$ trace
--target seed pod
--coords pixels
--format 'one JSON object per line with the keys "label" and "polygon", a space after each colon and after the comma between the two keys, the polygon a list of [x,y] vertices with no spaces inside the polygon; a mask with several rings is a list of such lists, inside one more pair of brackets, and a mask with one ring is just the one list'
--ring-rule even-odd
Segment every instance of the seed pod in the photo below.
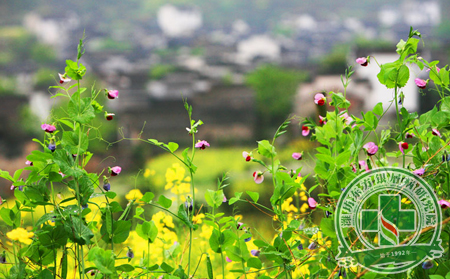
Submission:
{"label": "seed pod", "polygon": [[209,254],[208,256],[207,254],[207,271],[209,279],[214,279],[212,265],[210,258]]}

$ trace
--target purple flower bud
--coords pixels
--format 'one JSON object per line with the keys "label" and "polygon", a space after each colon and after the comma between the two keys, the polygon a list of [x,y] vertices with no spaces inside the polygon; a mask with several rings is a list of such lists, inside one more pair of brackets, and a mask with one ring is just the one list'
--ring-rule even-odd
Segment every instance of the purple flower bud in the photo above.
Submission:
{"label": "purple flower bud", "polygon": [[260,255],[260,251],[258,250],[253,250],[255,249],[251,250],[251,254],[256,257],[258,257]]}
{"label": "purple flower bud", "polygon": [[185,208],[190,212],[192,212],[193,208],[192,202],[191,201],[187,202],[189,201],[185,201]]}
{"label": "purple flower bud", "polygon": [[298,250],[303,250],[304,249],[302,244],[300,243],[297,247]]}
{"label": "purple flower bud", "polygon": [[134,258],[134,254],[132,250],[132,249],[129,248],[128,252],[127,253],[127,257],[131,259]]}
{"label": "purple flower bud", "polygon": [[81,206],[82,210],[87,209],[88,208],[88,204],[85,204]]}
{"label": "purple flower bud", "polygon": [[309,250],[313,250],[317,248],[317,244],[313,241],[313,243],[312,241],[308,247]]}
{"label": "purple flower bud", "polygon": [[0,255],[0,263],[2,264],[6,264],[7,263],[5,255]]}
{"label": "purple flower bud", "polygon": [[18,187],[19,191],[23,191],[24,186],[20,186]]}
{"label": "purple flower bud", "polygon": [[48,144],[48,149],[52,152],[54,152],[56,149],[56,144],[52,142],[50,142],[49,146]]}
{"label": "purple flower bud", "polygon": [[328,219],[332,214],[330,211],[326,211],[325,214]]}
{"label": "purple flower bud", "polygon": [[106,191],[110,191],[111,187],[110,183],[108,182],[103,185],[103,189]]}
{"label": "purple flower bud", "polygon": [[430,260],[426,260],[428,261],[424,261],[422,265],[422,268],[425,269],[431,269],[434,265],[432,261]]}
{"label": "purple flower bud", "polygon": [[253,237],[249,237],[245,239],[244,238],[244,242],[249,242],[252,238]]}
{"label": "purple flower bud", "polygon": [[343,267],[342,269],[340,269],[338,276],[339,278],[341,276],[345,278],[347,276],[346,271]]}

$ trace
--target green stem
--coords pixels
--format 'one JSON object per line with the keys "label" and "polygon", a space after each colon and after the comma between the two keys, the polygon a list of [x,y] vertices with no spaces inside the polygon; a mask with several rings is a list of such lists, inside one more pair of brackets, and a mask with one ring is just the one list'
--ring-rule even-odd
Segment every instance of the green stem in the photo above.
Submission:
{"label": "green stem", "polygon": [[[148,241],[148,245],[147,249],[148,247],[147,252],[148,255],[147,268],[151,267],[150,266],[150,241]],[[148,275],[149,277],[149,273],[147,273],[147,279],[149,278]]]}
{"label": "green stem", "polygon": [[222,270],[222,278],[225,278],[225,261],[224,256],[222,251],[221,250],[221,254]]}
{"label": "green stem", "polygon": [[56,279],[57,275],[57,263],[56,259],[57,255],[56,249],[53,249],[54,257],[54,269],[53,276],[54,274],[54,279]]}

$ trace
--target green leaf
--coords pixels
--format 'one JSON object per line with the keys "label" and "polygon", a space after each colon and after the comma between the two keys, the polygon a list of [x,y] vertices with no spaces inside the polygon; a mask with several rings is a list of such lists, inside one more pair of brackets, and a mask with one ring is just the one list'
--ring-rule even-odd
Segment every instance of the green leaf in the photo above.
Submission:
{"label": "green leaf", "polygon": [[173,153],[178,149],[179,145],[177,143],[173,142],[169,142],[167,145],[167,148]]}
{"label": "green leaf", "polygon": [[84,133],[80,133],[78,128],[74,131],[68,131],[64,132],[61,140],[61,144],[66,148],[70,148],[70,152],[73,154],[82,154],[86,152],[88,148],[89,141],[88,136]]}
{"label": "green leaf", "polygon": [[115,221],[113,224],[113,243],[120,243],[125,242],[129,235],[131,227],[131,220],[121,220],[119,221]]}
{"label": "green leaf", "polygon": [[397,85],[400,88],[404,87],[408,81],[410,76],[409,69],[406,65],[402,65],[398,70]]}
{"label": "green leaf", "polygon": [[151,192],[146,192],[141,199],[141,201],[145,202],[146,203],[150,203],[153,199],[156,196]]}
{"label": "green leaf", "polygon": [[216,208],[217,208],[221,205],[222,205],[224,197],[223,190],[214,191],[209,189],[207,189],[207,191],[205,193],[205,199],[209,206]]}
{"label": "green leaf", "polygon": [[331,238],[337,238],[333,219],[329,218],[322,218],[320,225],[320,227],[323,233],[327,236]]}
{"label": "green leaf", "polygon": [[167,198],[163,195],[160,195],[157,203],[161,205],[163,207],[167,209],[172,205],[172,200]]}
{"label": "green leaf", "polygon": [[261,269],[262,268],[262,264],[260,259],[255,257],[251,257],[253,258],[248,259],[247,264],[247,266],[253,268],[257,269]]}
{"label": "green leaf", "polygon": [[12,227],[13,225],[13,220],[12,222],[10,215],[12,210],[4,207],[0,209],[0,216],[5,223],[9,226]]}
{"label": "green leaf", "polygon": [[89,98],[84,98],[80,100],[77,100],[78,96],[75,95],[80,93],[77,92],[75,93],[74,93],[67,107],[67,112],[70,118],[77,122],[81,123],[82,124],[86,124],[90,122],[91,120],[95,118],[95,113],[94,108],[91,104],[91,99]]}
{"label": "green leaf", "polygon": [[220,232],[216,230],[213,230],[211,235],[209,239],[210,248],[214,251],[214,252],[219,253],[222,251],[220,247],[220,242],[219,240],[220,236]]}
{"label": "green leaf", "polygon": [[64,223],[64,227],[66,231],[68,236],[72,241],[77,243],[81,245],[90,244],[90,239],[94,236],[91,230],[86,226],[85,226],[84,222],[77,217],[71,216],[70,215],[70,219]]}
{"label": "green leaf", "polygon": [[178,209],[178,213],[177,215],[189,228],[193,228],[194,227],[191,221],[190,220],[189,215],[188,217],[187,212],[183,204],[181,204]]}
{"label": "green leaf", "polygon": [[38,237],[41,244],[42,245],[47,248],[53,250],[57,249],[66,245],[68,237],[67,233],[63,226],[59,225],[54,227],[49,225],[45,225],[47,226],[44,226],[42,231],[39,232]]}
{"label": "green leaf", "polygon": [[38,276],[37,279],[54,279],[53,274],[50,270],[46,269],[45,269],[41,271]]}
{"label": "green leaf", "polygon": [[111,199],[114,199],[115,198],[117,194],[115,192],[109,191],[105,193],[105,196]]}
{"label": "green leaf", "polygon": [[106,251],[99,247],[94,247],[89,250],[88,257],[89,261],[94,263],[95,267],[102,273],[108,275],[113,274],[116,272],[115,267],[115,258],[114,253],[110,250],[106,250]]}
{"label": "green leaf", "polygon": [[263,141],[258,141],[258,153],[267,158],[272,158],[276,156],[275,148],[266,140],[261,140]]}
{"label": "green leaf", "polygon": [[131,265],[129,264],[124,264],[114,267],[119,271],[130,272],[136,269]]}
{"label": "green leaf", "polygon": [[103,106],[100,105],[96,100],[92,100],[91,103],[92,107],[93,106],[95,113],[101,113],[103,110]]}
{"label": "green leaf", "polygon": [[439,275],[429,275],[429,278],[432,279],[445,279],[443,276]]}
{"label": "green leaf", "polygon": [[243,192],[235,192],[235,197],[234,197],[230,199],[229,200],[229,205],[231,205],[236,202],[239,201],[241,196],[242,196]]}
{"label": "green leaf", "polygon": [[139,236],[145,240],[150,241],[148,242],[153,243],[155,240],[157,236],[158,232],[158,230],[154,222],[153,221],[147,222],[149,221],[146,221],[141,224],[138,224],[136,227],[136,232]]}
{"label": "green leaf", "polygon": [[255,192],[247,191],[246,192],[251,198],[255,203],[257,203],[259,199],[259,193]]}
{"label": "green leaf", "polygon": [[[0,169],[0,177],[1,177],[12,182],[14,182],[14,181],[13,177],[8,173],[10,172],[5,171],[1,171]],[[27,158],[28,160],[28,157]]]}
{"label": "green leaf", "polygon": [[373,113],[379,115],[377,116],[381,116],[382,115],[384,111],[383,109],[382,102],[378,102],[380,103],[377,103],[373,109]]}
{"label": "green leaf", "polygon": [[164,262],[160,265],[161,269],[162,269],[168,273],[171,273],[174,269],[174,268]]}

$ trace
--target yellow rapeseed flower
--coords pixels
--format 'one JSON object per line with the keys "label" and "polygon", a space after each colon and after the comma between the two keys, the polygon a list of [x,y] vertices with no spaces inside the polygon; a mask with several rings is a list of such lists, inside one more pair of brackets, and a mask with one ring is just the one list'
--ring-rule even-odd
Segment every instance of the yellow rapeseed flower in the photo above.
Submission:
{"label": "yellow rapeseed flower", "polygon": [[300,209],[300,212],[305,213],[306,211],[309,207],[307,203],[303,203]]}
{"label": "yellow rapeseed flower", "polygon": [[143,196],[143,195],[139,189],[134,189],[130,190],[128,194],[124,197],[128,200],[138,200],[142,198]]}
{"label": "yellow rapeseed flower", "polygon": [[143,175],[146,179],[147,178],[154,175],[155,174],[155,170],[146,169]]}
{"label": "yellow rapeseed flower", "polygon": [[298,212],[298,209],[292,204],[290,203],[294,200],[292,199],[294,198],[290,197],[289,198],[285,200],[281,206],[282,211],[291,212]]}
{"label": "yellow rapeseed flower", "polygon": [[401,202],[405,204],[410,204],[411,202],[408,198],[404,197],[405,198],[402,198]]}
{"label": "yellow rapeseed flower", "polygon": [[202,223],[202,219],[205,218],[205,214],[201,213],[199,214],[198,214],[194,216],[193,215],[192,222],[195,224],[200,224]]}
{"label": "yellow rapeseed flower", "polygon": [[33,232],[29,232],[26,230],[22,228],[18,228],[14,230],[11,230],[13,231],[7,233],[7,237],[12,240],[19,241],[23,243],[28,245],[32,243],[32,240],[29,238],[31,238],[35,235],[34,234]]}

